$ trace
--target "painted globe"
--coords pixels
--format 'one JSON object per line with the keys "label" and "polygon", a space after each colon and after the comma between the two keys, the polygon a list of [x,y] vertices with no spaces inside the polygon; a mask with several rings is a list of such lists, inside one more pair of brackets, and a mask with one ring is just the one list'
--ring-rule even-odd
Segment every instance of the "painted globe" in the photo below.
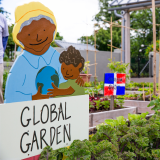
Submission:
{"label": "painted globe", "polygon": [[36,86],[38,91],[38,87],[41,86],[41,93],[43,94],[47,94],[48,90],[47,92],[47,89],[51,89],[53,88],[51,83],[53,82],[58,88],[59,86],[59,76],[56,70],[53,68],[49,66],[44,66],[46,67],[41,68],[37,74],[36,79]]}

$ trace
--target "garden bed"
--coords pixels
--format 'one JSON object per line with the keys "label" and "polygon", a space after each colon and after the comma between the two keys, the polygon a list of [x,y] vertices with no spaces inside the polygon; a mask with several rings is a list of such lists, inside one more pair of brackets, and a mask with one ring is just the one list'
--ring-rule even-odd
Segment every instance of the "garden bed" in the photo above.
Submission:
{"label": "garden bed", "polygon": [[[89,135],[94,134],[97,132],[96,126],[91,126],[93,127],[89,127]],[[147,116],[146,114],[146,119],[148,120],[155,114],[148,114]],[[127,119],[126,121],[128,122],[130,120]]]}
{"label": "garden bed", "polygon": [[116,119],[116,117],[120,116],[124,116],[124,118],[128,118],[128,113],[135,114],[136,112],[136,107],[131,106],[127,106],[127,107],[115,110],[106,111],[94,113],[90,113],[89,116],[89,127],[92,127],[104,122],[104,120],[109,119]]}
{"label": "garden bed", "polygon": [[[51,156],[55,159],[60,157],[62,155],[59,160],[66,159],[68,156],[68,159],[72,158],[73,159],[84,159],[84,156],[88,160],[97,160],[95,159],[103,160],[107,160],[111,159],[118,160],[136,160],[134,159],[141,160],[159,160],[160,156],[160,140],[159,136],[160,132],[160,112],[155,112],[157,113],[148,116],[148,112],[141,114],[128,114],[128,118],[127,120],[122,116],[116,118],[116,120],[111,119],[107,119],[101,124],[94,127],[90,127],[89,131],[90,135],[89,136],[89,140],[74,140],[70,146],[68,147],[61,148],[57,150],[53,150],[51,147],[47,146],[43,151],[39,160],[43,160],[44,157]],[[65,155],[63,158],[63,153]]]}
{"label": "garden bed", "polygon": [[137,107],[137,113],[142,113],[149,112],[151,114],[156,112],[152,110],[151,111],[152,107],[147,107],[150,102],[151,101],[145,101],[131,100],[124,100],[124,106],[132,106]]}

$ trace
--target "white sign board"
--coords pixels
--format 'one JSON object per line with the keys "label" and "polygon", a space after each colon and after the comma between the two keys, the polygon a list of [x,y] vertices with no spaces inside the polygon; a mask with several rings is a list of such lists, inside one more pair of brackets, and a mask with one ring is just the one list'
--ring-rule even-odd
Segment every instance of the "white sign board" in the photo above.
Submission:
{"label": "white sign board", "polygon": [[69,146],[75,139],[83,140],[88,139],[89,133],[89,99],[88,95],[83,95],[81,96],[76,96],[61,98],[56,98],[45,100],[30,101],[14,103],[11,103],[0,105],[0,160],[17,160],[26,158],[34,156],[40,154],[43,149],[46,145],[50,145],[53,149],[57,149],[63,147]]}

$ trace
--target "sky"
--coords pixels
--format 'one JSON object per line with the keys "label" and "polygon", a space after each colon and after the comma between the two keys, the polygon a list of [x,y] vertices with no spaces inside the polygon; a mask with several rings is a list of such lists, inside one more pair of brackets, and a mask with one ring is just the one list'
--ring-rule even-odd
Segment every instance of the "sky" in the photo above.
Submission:
{"label": "sky", "polygon": [[[93,34],[94,28],[94,21],[92,21],[95,14],[96,15],[99,11],[99,7],[98,0],[37,0],[42,3],[46,6],[51,10],[52,10],[55,16],[57,23],[57,30],[63,38],[65,41],[70,42],[77,43],[77,39],[81,37],[82,36],[88,36],[92,34]],[[10,13],[9,18],[12,20],[7,20],[8,24],[15,23],[14,12],[16,7],[30,2],[34,0],[2,0],[2,7],[7,11]]]}

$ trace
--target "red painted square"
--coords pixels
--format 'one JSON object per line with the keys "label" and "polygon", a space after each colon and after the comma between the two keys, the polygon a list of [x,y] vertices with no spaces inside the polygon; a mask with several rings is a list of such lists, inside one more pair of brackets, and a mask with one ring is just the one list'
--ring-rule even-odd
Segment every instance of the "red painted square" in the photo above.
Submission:
{"label": "red painted square", "polygon": [[24,159],[22,160],[39,160],[40,155],[38,155]]}
{"label": "red painted square", "polygon": [[126,74],[117,73],[117,84],[125,84],[126,76]]}
{"label": "red painted square", "polygon": [[104,87],[104,96],[113,95],[114,95],[114,85],[113,87],[105,86]]}

